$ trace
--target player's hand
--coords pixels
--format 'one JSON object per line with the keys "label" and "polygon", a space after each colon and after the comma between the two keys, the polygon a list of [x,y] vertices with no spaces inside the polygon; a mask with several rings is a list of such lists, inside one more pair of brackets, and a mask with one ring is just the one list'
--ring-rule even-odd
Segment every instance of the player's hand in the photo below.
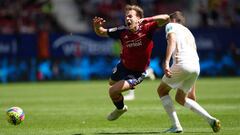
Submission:
{"label": "player's hand", "polygon": [[104,26],[102,25],[106,22],[103,18],[99,17],[96,17],[96,15],[93,19],[93,23],[94,27],[99,27]]}
{"label": "player's hand", "polygon": [[171,78],[172,77],[172,73],[170,69],[171,68],[165,68],[164,71],[165,75],[167,76],[165,77]]}

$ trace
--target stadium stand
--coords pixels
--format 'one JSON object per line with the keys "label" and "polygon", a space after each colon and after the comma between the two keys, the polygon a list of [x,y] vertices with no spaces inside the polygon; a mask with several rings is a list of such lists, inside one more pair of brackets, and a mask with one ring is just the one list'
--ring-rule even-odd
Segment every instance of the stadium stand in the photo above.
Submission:
{"label": "stadium stand", "polygon": [[[176,10],[182,10],[188,18],[187,22],[196,37],[197,42],[199,49],[202,76],[240,76],[240,41],[238,37],[240,34],[240,4],[238,0],[200,0],[196,1],[190,0],[183,0],[180,2],[176,0],[84,0],[20,0],[5,0],[0,2],[0,82],[5,83],[19,81],[66,80],[75,80],[106,79],[111,72],[111,70],[118,60],[118,53],[119,49],[117,41],[97,37],[92,30],[92,18],[99,15],[107,20],[112,20],[106,23],[107,28],[120,25],[124,23],[124,18],[123,9],[126,4],[138,4],[143,7],[146,16],[162,13],[170,13]],[[152,58],[153,60],[152,66],[157,76],[162,76],[161,65],[161,60],[164,56],[165,37],[163,28],[153,37],[156,43]]]}

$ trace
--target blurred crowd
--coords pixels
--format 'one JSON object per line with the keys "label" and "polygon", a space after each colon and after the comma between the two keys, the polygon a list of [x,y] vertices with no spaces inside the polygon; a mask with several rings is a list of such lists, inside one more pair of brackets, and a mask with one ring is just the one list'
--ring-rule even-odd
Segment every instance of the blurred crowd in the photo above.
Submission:
{"label": "blurred crowd", "polygon": [[0,33],[4,34],[21,33],[36,33],[40,31],[60,31],[60,27],[58,27],[57,23],[51,13],[52,8],[51,1],[47,0],[1,0],[0,3]]}
{"label": "blurred crowd", "polygon": [[[126,4],[137,4],[144,8],[145,16],[151,16],[156,14],[165,13],[170,13],[176,10],[180,10],[187,14],[189,24],[193,27],[209,26],[220,27],[234,27],[240,25],[240,1],[238,0],[172,0],[68,0],[74,2],[74,5],[77,6],[77,11],[82,17],[78,20],[88,23],[86,24],[91,24],[92,18],[97,15],[102,17],[108,20],[106,25],[110,27],[122,24],[124,21],[124,16],[123,9]],[[51,0],[0,0],[0,33],[6,34],[13,33],[35,33],[39,31],[57,32],[61,32],[68,31],[61,26],[57,20],[55,15],[53,14],[54,4]],[[60,0],[58,2],[64,2],[68,1]],[[92,25],[87,25],[90,27]]]}
{"label": "blurred crowd", "polygon": [[[213,48],[209,52],[203,49],[200,53],[201,75],[205,76],[240,76],[240,52],[238,34],[240,23],[240,0],[0,0],[0,38],[1,36],[0,47],[4,48],[10,46],[15,46],[15,35],[19,34],[23,37],[27,34],[37,34],[37,56],[26,58],[9,57],[3,53],[9,54],[11,49],[1,49],[3,55],[0,58],[0,82],[17,81],[58,80],[75,80],[77,79],[86,80],[98,78],[107,78],[111,74],[111,70],[118,60],[118,56],[119,50],[116,51],[117,56],[90,56],[86,55],[82,56],[53,58],[49,53],[50,40],[53,40],[53,35],[70,33],[79,34],[90,34],[93,41],[96,36],[92,29],[92,20],[94,16],[100,16],[107,20],[106,27],[112,27],[124,24],[124,9],[126,4],[135,4],[140,5],[143,9],[146,17],[158,14],[169,14],[177,10],[183,11],[187,19],[187,25],[191,28],[207,38],[201,37],[198,39],[205,39],[203,45],[207,45],[215,43]],[[158,57],[162,52],[158,50],[150,64],[157,76],[162,76],[161,61],[163,59]],[[157,36],[157,42],[162,42],[159,44],[164,44],[165,38],[161,40]],[[5,40],[6,35],[14,41]],[[162,30],[157,34],[164,35]],[[223,46],[217,43],[224,41]],[[224,40],[213,39],[215,38],[226,39]],[[70,47],[76,45],[70,43]],[[28,45],[35,45],[34,42]],[[219,29],[210,29],[217,27]],[[35,41],[35,38],[31,40],[29,41]],[[83,27],[78,27],[80,25]],[[225,35],[227,31],[227,36]]]}

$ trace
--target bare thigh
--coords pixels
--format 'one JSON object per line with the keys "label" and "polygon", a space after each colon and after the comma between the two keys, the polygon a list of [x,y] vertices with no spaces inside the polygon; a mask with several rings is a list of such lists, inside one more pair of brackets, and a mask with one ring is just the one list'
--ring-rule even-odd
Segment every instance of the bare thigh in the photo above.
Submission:
{"label": "bare thigh", "polygon": [[110,96],[112,96],[120,94],[125,91],[129,90],[131,87],[128,82],[124,80],[121,80],[115,83],[109,88],[109,92]]}
{"label": "bare thigh", "polygon": [[162,97],[169,94],[169,92],[172,88],[165,83],[163,82],[161,82],[157,90],[159,97]]}

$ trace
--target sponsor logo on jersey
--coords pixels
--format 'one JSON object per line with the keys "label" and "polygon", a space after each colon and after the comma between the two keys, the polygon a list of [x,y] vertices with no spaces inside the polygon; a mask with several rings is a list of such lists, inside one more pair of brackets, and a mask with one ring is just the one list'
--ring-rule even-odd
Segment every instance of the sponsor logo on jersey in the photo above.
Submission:
{"label": "sponsor logo on jersey", "polygon": [[142,45],[142,42],[139,38],[138,40],[134,40],[128,41],[126,46],[130,48],[133,47],[137,47]]}

